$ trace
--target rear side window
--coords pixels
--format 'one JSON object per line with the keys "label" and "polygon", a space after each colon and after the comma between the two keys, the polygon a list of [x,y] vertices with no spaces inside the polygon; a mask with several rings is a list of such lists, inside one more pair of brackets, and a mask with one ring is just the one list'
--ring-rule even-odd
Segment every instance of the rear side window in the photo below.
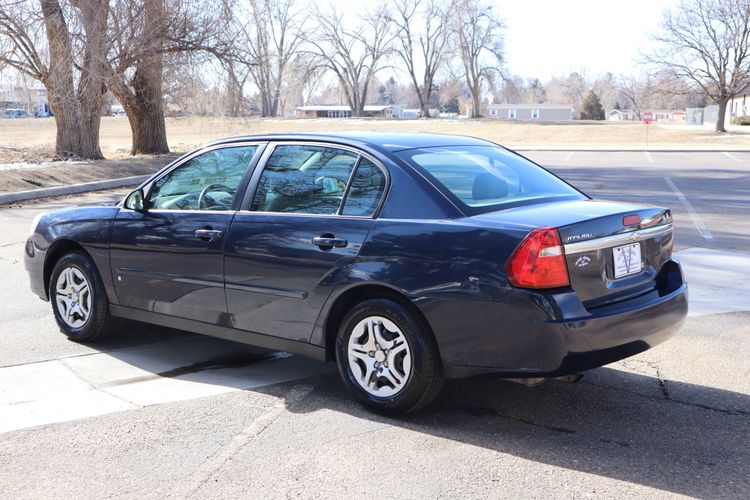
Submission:
{"label": "rear side window", "polygon": [[251,206],[252,211],[332,215],[338,213],[350,177],[359,157],[355,152],[330,147],[306,145],[280,145],[275,148],[264,169]]}
{"label": "rear side window", "polygon": [[362,158],[353,177],[342,213],[343,215],[366,216],[372,215],[376,210],[385,189],[386,181],[385,175],[376,165],[366,158]]}
{"label": "rear side window", "polygon": [[440,190],[470,214],[481,213],[508,207],[564,199],[586,199],[584,195],[560,179],[543,169],[523,158],[498,147],[486,146],[463,146],[427,148],[402,151],[397,154],[433,180]]}

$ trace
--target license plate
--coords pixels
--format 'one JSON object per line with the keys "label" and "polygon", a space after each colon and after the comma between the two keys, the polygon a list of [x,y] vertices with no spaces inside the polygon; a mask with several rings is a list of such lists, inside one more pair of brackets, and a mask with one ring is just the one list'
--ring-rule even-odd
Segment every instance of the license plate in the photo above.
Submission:
{"label": "license plate", "polygon": [[613,248],[614,266],[614,272],[615,278],[618,278],[638,273],[642,271],[641,248],[640,243],[630,244]]}

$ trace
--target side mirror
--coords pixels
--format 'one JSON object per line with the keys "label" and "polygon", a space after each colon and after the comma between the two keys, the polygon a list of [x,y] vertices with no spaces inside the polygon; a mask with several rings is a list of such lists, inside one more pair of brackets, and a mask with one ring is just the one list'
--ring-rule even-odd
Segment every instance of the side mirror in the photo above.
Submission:
{"label": "side mirror", "polygon": [[145,212],[144,201],[144,193],[142,189],[137,189],[129,194],[125,200],[124,205],[125,208],[140,212]]}

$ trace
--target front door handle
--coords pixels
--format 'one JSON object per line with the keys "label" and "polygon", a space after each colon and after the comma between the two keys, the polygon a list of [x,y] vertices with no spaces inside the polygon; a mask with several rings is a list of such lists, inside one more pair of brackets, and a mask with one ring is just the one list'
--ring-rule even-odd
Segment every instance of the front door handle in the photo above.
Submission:
{"label": "front door handle", "polygon": [[221,238],[224,232],[220,230],[216,230],[208,228],[200,229],[194,231],[195,237],[204,241],[208,241],[208,242],[217,240]]}
{"label": "front door handle", "polygon": [[318,246],[322,249],[341,248],[348,246],[348,241],[344,239],[340,238],[336,238],[335,236],[326,234],[312,238],[312,244]]}

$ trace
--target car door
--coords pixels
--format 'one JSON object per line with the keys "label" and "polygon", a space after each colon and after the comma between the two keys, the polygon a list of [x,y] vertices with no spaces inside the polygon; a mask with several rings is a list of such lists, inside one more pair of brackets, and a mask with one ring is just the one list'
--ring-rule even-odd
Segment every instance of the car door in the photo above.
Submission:
{"label": "car door", "polygon": [[120,305],[215,324],[226,324],[227,313],[223,279],[223,252],[229,225],[239,205],[241,196],[251,176],[251,170],[260,154],[261,144],[246,143],[220,146],[197,153],[152,182],[146,192],[143,210],[121,209],[113,224],[110,240],[110,258],[116,293]]}
{"label": "car door", "polygon": [[330,294],[340,272],[355,259],[371,227],[387,186],[387,172],[372,159],[355,150],[332,145],[279,143],[268,147],[264,169],[256,170],[251,186],[252,196],[248,196],[247,209],[239,211],[231,224],[225,254],[226,297],[232,326],[239,329],[299,341],[308,342],[319,312]]}

